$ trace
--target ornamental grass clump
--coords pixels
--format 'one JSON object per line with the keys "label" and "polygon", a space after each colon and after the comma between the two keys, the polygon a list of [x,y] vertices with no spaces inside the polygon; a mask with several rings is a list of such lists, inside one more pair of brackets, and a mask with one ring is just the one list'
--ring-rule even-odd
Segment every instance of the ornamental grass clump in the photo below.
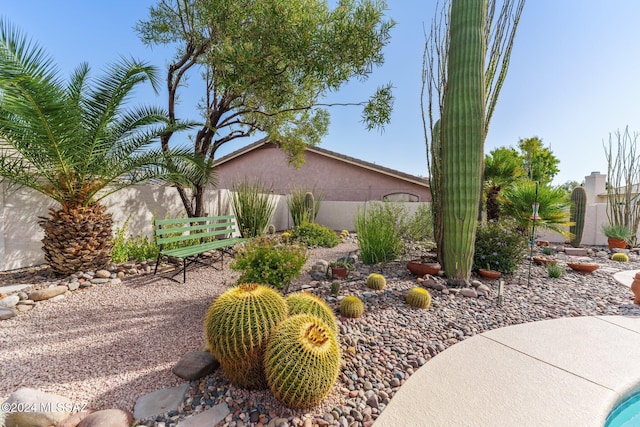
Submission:
{"label": "ornamental grass clump", "polygon": [[489,269],[505,273],[511,273],[516,270],[526,254],[527,244],[527,240],[526,236],[519,232],[513,223],[505,221],[495,222],[492,221],[478,227],[476,235],[473,270],[482,269]]}
{"label": "ornamental grass clump", "polygon": [[402,237],[404,237],[407,212],[405,207],[396,203],[386,202],[372,202],[363,210],[358,209],[354,220],[361,257],[364,264],[374,264],[392,260],[399,256],[403,247]]}
{"label": "ornamental grass clump", "polygon": [[254,239],[239,248],[235,259],[229,266],[234,270],[242,272],[237,283],[258,283],[268,285],[285,293],[292,279],[298,277],[307,259],[306,248],[298,245],[282,244],[275,239],[263,236]]}
{"label": "ornamental grass clump", "polygon": [[546,267],[547,273],[550,278],[559,278],[563,276],[564,271],[563,267],[557,264],[548,264]]}

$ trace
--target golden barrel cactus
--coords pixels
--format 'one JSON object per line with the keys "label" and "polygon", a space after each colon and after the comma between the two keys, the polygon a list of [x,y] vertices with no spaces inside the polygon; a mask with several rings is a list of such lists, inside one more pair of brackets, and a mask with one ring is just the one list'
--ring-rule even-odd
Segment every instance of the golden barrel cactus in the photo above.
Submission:
{"label": "golden barrel cactus", "polygon": [[315,405],[322,401],[329,393],[338,376],[340,369],[340,350],[336,335],[330,327],[317,317],[306,314],[300,314],[289,317],[277,326],[267,346],[264,363],[268,384],[276,398],[287,407],[294,408],[307,408]]}
{"label": "golden barrel cactus", "polygon": [[347,296],[340,302],[339,309],[340,314],[345,317],[352,318],[357,318],[361,317],[364,313],[364,303],[356,296]]}
{"label": "golden barrel cactus", "polygon": [[332,309],[327,305],[323,299],[309,292],[297,292],[289,295],[286,299],[290,316],[298,314],[308,314],[316,316],[327,324],[335,332],[337,332],[337,323]]}
{"label": "golden barrel cactus", "polygon": [[384,276],[380,274],[376,273],[371,273],[367,278],[366,283],[367,287],[368,287],[375,290],[381,290],[385,288],[386,284],[386,280]]}
{"label": "golden barrel cactus", "polygon": [[431,295],[426,289],[418,287],[414,287],[407,292],[406,299],[407,304],[413,307],[420,308],[429,308],[431,304]]}
{"label": "golden barrel cactus", "polygon": [[256,284],[243,284],[227,291],[218,297],[209,308],[205,320],[205,330],[207,341],[212,353],[219,361],[228,380],[237,386],[252,389],[267,388],[263,365],[263,357],[267,342],[276,326],[288,316],[288,308],[284,298],[272,288]]}

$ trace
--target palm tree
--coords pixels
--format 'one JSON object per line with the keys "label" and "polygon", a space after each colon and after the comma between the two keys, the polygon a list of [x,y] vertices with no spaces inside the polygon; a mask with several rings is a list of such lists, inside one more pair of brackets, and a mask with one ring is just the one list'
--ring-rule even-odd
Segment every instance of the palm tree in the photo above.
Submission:
{"label": "palm tree", "polygon": [[503,194],[504,201],[503,208],[503,213],[513,218],[517,223],[522,232],[526,232],[532,226],[532,205],[536,200],[539,204],[538,218],[536,218],[536,227],[552,230],[566,237],[571,237],[567,227],[571,225],[569,212],[570,200],[566,192],[560,187],[553,187],[546,185],[540,185],[536,191],[536,183],[532,181],[525,181],[506,189]]}
{"label": "palm tree", "polygon": [[487,221],[498,220],[500,216],[500,206],[498,199],[503,188],[510,186],[525,176],[526,172],[522,166],[522,161],[514,148],[501,147],[493,150],[489,154],[485,156],[484,179],[486,195],[486,203]]}
{"label": "palm tree", "polygon": [[112,218],[100,200],[119,189],[150,179],[162,178],[170,180],[176,178],[176,173],[169,173],[169,165],[176,165],[190,156],[186,150],[176,150],[176,161],[169,164],[169,157],[159,149],[150,149],[149,145],[156,142],[158,136],[167,130],[165,111],[151,107],[123,108],[135,87],[148,80],[156,89],[157,79],[153,68],[140,62],[123,58],[109,68],[102,78],[89,80],[89,65],[82,64],[76,68],[66,84],[58,77],[59,71],[47,55],[7,22],[0,20],[0,179],[11,184],[30,188],[55,200],[60,205],[50,210],[49,218],[42,218],[40,224],[44,229],[43,248],[46,260],[54,271],[64,274],[101,268],[109,263],[112,244]]}

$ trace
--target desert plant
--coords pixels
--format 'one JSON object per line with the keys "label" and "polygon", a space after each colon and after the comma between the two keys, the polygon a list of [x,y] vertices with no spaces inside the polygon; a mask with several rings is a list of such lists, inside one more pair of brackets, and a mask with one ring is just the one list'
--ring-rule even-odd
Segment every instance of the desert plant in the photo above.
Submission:
{"label": "desert plant", "polygon": [[333,281],[331,285],[331,293],[333,296],[337,296],[339,294],[340,288],[340,282],[338,281]]}
{"label": "desert plant", "polygon": [[233,186],[232,199],[232,206],[239,230],[243,238],[250,238],[262,235],[267,227],[275,210],[276,205],[275,201],[271,198],[272,189],[263,185],[257,181],[252,182],[246,179]]}
{"label": "desert plant", "polygon": [[289,315],[304,314],[312,315],[320,319],[328,325],[333,331],[337,333],[337,326],[335,317],[333,311],[325,302],[322,298],[308,292],[297,292],[287,296],[286,300],[289,310]]}
{"label": "desert plant", "polygon": [[[640,222],[640,205],[637,201],[637,185],[640,180],[640,156],[637,152],[640,134],[636,132],[630,133],[627,126],[623,132],[617,131],[609,135],[609,142],[604,147],[608,165],[607,174],[608,178],[607,195],[607,217],[610,224],[625,227],[630,230],[630,240],[623,239],[634,246]],[[616,140],[617,150],[613,148],[614,136]]]}
{"label": "desert plant", "polygon": [[367,287],[368,287],[375,290],[381,290],[385,288],[386,284],[386,280],[384,276],[380,274],[376,273],[372,273],[367,277],[366,282]]}
{"label": "desert plant", "polygon": [[611,256],[611,260],[621,262],[628,262],[629,260],[629,258],[627,254],[620,252],[616,253],[615,253]]}
{"label": "desert plant", "polygon": [[547,264],[546,269],[549,278],[559,278],[563,275],[564,271],[563,267],[557,264]]}
{"label": "desert plant", "polygon": [[339,235],[339,238],[343,240],[344,239],[349,236],[349,231],[345,229],[341,230],[341,231]]}
{"label": "desert plant", "polygon": [[128,228],[128,218],[121,227],[116,227],[115,231],[115,235],[113,239],[113,247],[111,253],[111,260],[116,263],[126,262],[130,260],[142,261],[156,258],[158,254],[159,248],[153,239],[149,239],[148,236],[136,235],[138,236],[127,236]]}
{"label": "desert plant", "polygon": [[357,318],[361,317],[364,313],[364,303],[356,296],[348,296],[343,298],[339,306],[339,311],[342,316],[350,318]]}
{"label": "desert plant", "polygon": [[532,204],[537,201],[539,205],[538,217],[535,222],[536,228],[552,230],[566,237],[570,237],[566,227],[572,225],[569,218],[570,199],[562,187],[552,187],[545,185],[536,186],[535,182],[526,181],[505,189],[503,193],[504,202],[502,206],[503,213],[516,221],[522,231],[531,229],[532,221]]}
{"label": "desert plant", "polygon": [[235,259],[229,266],[234,270],[242,272],[237,283],[259,283],[269,285],[276,289],[286,292],[292,279],[299,276],[300,272],[306,261],[307,255],[305,248],[297,245],[280,244],[274,239],[263,236],[255,238],[239,247]]}
{"label": "desert plant", "polygon": [[401,253],[403,246],[402,238],[407,214],[406,208],[400,204],[388,202],[372,202],[363,210],[358,209],[354,221],[363,264],[373,264],[394,259]]}
{"label": "desert plant", "polygon": [[509,221],[504,220],[499,222],[489,222],[479,227],[476,233],[474,260],[474,270],[481,269],[486,269],[495,270],[504,273],[513,273],[518,267],[525,254],[527,246],[527,237],[518,231],[515,224]]}
{"label": "desert plant", "polygon": [[[58,203],[39,223],[44,230],[43,249],[46,261],[53,271],[62,274],[99,269],[108,265],[112,247],[112,216],[99,201],[123,188],[151,179],[163,179],[176,182],[177,176],[171,172],[178,159],[194,158],[186,149],[166,154],[151,145],[158,143],[159,136],[171,130],[166,124],[166,111],[151,107],[125,108],[127,101],[133,99],[133,91],[147,81],[156,89],[158,82],[155,69],[142,62],[124,58],[108,67],[104,75],[93,81],[90,77],[90,67],[85,63],[78,66],[67,82],[60,78],[60,72],[46,53],[3,19],[0,23],[0,177],[9,184],[33,189]],[[173,153],[174,164],[167,162]]]}
{"label": "desert plant", "polygon": [[314,316],[302,314],[290,317],[277,326],[267,346],[264,359],[265,370],[268,384],[275,397],[286,406],[292,408],[306,408],[316,405],[328,395],[339,374],[341,355],[335,332],[321,320]]}
{"label": "desert plant", "polygon": [[413,307],[425,309],[429,308],[431,304],[431,296],[429,292],[425,289],[420,287],[414,287],[407,292],[406,299],[407,304]]}
{"label": "desert plant", "polygon": [[419,205],[414,215],[409,218],[406,224],[405,231],[405,237],[411,240],[416,241],[433,240],[433,222],[431,204],[424,203]]}
{"label": "desert plant", "polygon": [[276,231],[275,225],[273,224],[269,224],[269,226],[267,228],[267,234],[272,235],[274,235]]}
{"label": "desert plant", "polygon": [[601,227],[603,232],[607,238],[622,240],[628,242],[631,240],[632,234],[631,230],[626,226],[619,224],[605,224]]}
{"label": "desert plant", "polygon": [[541,249],[541,251],[543,254],[548,256],[553,254],[553,249],[549,246],[543,246]]}
{"label": "desert plant", "polygon": [[323,194],[316,191],[315,188],[310,190],[305,188],[292,188],[287,197],[287,206],[293,221],[294,226],[300,226],[306,223],[315,222],[323,198]]}
{"label": "desert plant", "polygon": [[212,353],[220,363],[228,380],[238,386],[251,389],[256,388],[265,388],[267,384],[263,366],[263,357],[267,342],[277,325],[287,317],[288,309],[285,299],[276,291],[266,286],[255,284],[243,284],[225,292],[217,298],[209,308],[204,323],[207,342]]}
{"label": "desert plant", "polygon": [[334,247],[340,243],[340,239],[333,230],[319,224],[308,222],[294,228],[291,232],[291,236],[293,239],[302,243],[309,247],[317,246],[330,248]]}
{"label": "desert plant", "polygon": [[580,246],[584,228],[587,199],[585,187],[579,186],[573,189],[571,196],[570,221],[575,224],[571,226],[569,230],[572,235],[571,244],[574,248]]}

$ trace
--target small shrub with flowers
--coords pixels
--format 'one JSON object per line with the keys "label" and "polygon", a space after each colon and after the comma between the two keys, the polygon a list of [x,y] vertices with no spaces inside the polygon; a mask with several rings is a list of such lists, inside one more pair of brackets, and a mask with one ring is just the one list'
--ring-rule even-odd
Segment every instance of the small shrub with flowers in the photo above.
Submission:
{"label": "small shrub with flowers", "polygon": [[515,223],[504,221],[492,222],[478,226],[476,236],[473,269],[489,269],[499,271],[503,273],[511,273],[515,271],[525,256],[528,242],[527,237],[517,230]]}
{"label": "small shrub with flowers", "polygon": [[253,239],[239,248],[235,259],[229,266],[234,270],[243,272],[237,283],[255,283],[268,285],[285,293],[292,279],[298,277],[307,259],[306,247],[298,245],[282,243],[275,239],[262,236]]}

